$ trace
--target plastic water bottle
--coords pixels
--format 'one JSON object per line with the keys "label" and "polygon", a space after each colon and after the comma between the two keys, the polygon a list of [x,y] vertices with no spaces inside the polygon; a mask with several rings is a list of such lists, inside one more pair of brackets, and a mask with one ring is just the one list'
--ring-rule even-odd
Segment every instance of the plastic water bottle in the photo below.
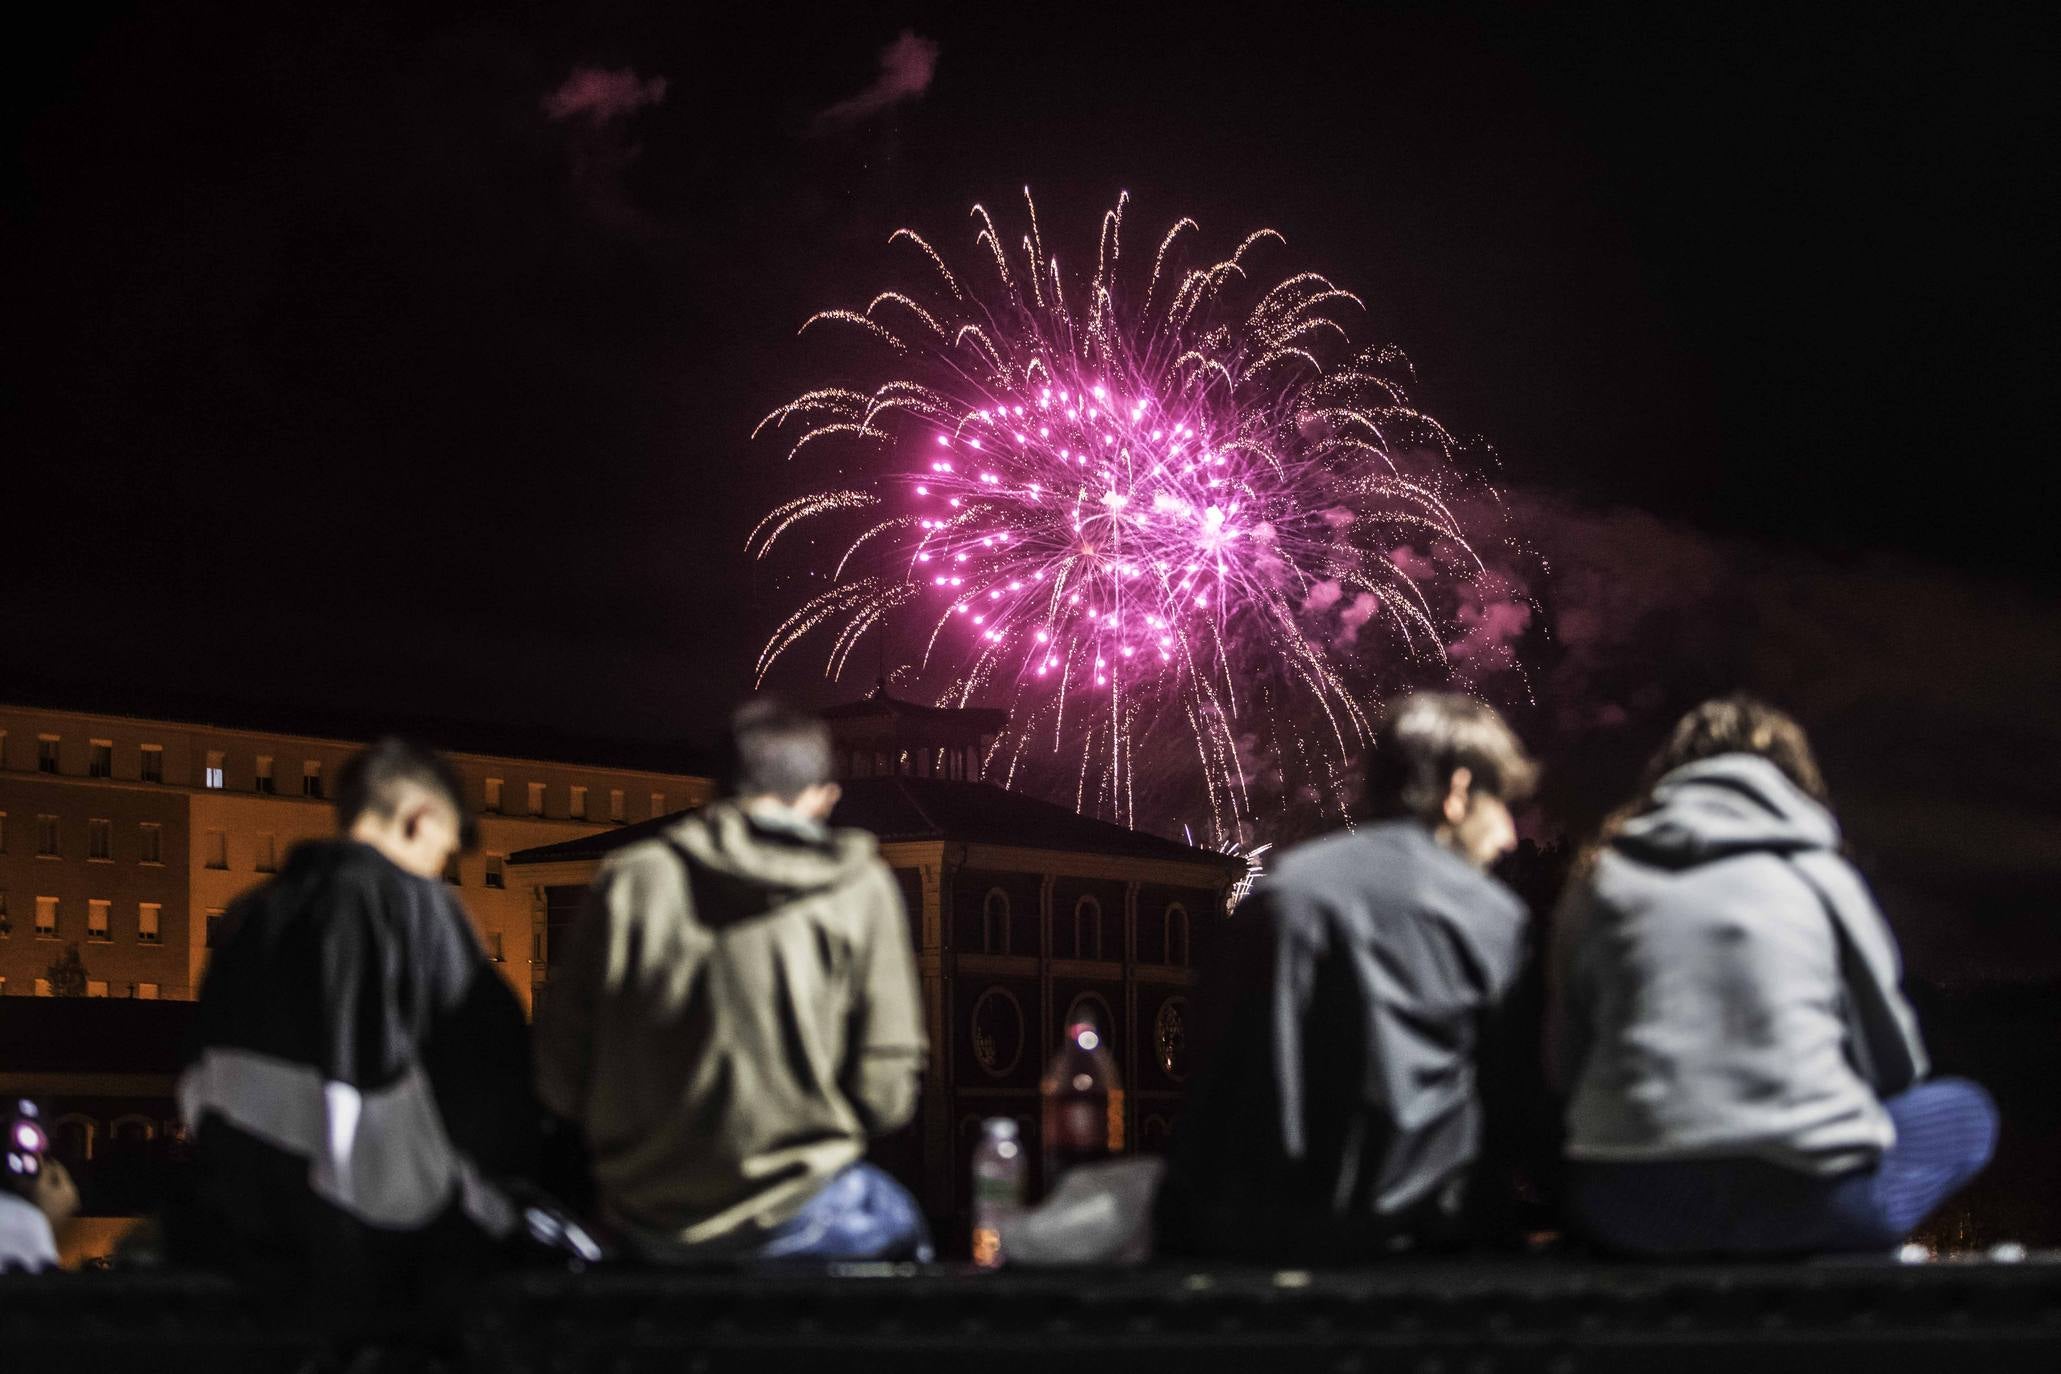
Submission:
{"label": "plastic water bottle", "polygon": [[1065,1044],[1051,1062],[1040,1084],[1043,1101],[1043,1189],[1048,1194],[1068,1168],[1121,1154],[1124,1147],[1124,1097],[1113,1058],[1096,1026],[1084,1022],[1069,1026]]}
{"label": "plastic water bottle", "polygon": [[990,1118],[983,1122],[982,1134],[972,1158],[972,1257],[976,1265],[990,1269],[999,1267],[1004,1261],[1001,1238],[1003,1220],[1022,1209],[1026,1200],[1027,1158],[1019,1140],[1017,1122],[1007,1118]]}

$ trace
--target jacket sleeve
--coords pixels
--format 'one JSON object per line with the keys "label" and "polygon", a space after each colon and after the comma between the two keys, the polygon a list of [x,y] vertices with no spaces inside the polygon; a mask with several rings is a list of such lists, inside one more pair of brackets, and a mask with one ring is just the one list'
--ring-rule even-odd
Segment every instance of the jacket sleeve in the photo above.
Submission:
{"label": "jacket sleeve", "polygon": [[515,994],[485,955],[462,906],[435,880],[423,883],[432,937],[423,943],[430,953],[437,993],[422,1054],[450,1140],[489,1177],[530,1180],[537,1173],[541,1122],[535,1092],[530,1036]]}
{"label": "jacket sleeve", "polygon": [[1248,921],[1262,942],[1260,975],[1268,1014],[1265,1019],[1270,1075],[1277,1095],[1279,1143],[1284,1156],[1291,1160],[1303,1160],[1308,1150],[1306,1026],[1314,996],[1319,950],[1310,933],[1319,923],[1305,892],[1263,886],[1239,911],[1234,919]]}
{"label": "jacket sleeve", "polygon": [[898,889],[883,864],[868,877],[868,916],[854,952],[853,997],[847,1028],[847,1056],[841,1087],[872,1134],[886,1134],[902,1127],[914,1115],[927,1046],[920,989],[904,906]]}
{"label": "jacket sleeve", "polygon": [[1930,1067],[1914,1013],[1901,990],[1901,960],[1894,938],[1859,874],[1843,860],[1830,854],[1807,856],[1796,865],[1822,899],[1838,936],[1840,965],[1848,1023],[1857,1068],[1880,1096],[1892,1096],[1923,1080]]}

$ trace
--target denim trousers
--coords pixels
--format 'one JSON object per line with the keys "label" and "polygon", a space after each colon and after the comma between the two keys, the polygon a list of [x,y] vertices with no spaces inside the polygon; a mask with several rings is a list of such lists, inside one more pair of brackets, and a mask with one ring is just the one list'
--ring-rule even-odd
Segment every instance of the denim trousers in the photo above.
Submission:
{"label": "denim trousers", "polygon": [[796,1214],[769,1233],[748,1258],[762,1261],[796,1259],[854,1260],[931,1260],[933,1252],[927,1224],[919,1206],[906,1188],[878,1166],[861,1161],[834,1175]]}
{"label": "denim trousers", "polygon": [[1948,1077],[1923,1084],[1882,1103],[1895,1126],[1896,1140],[1872,1166],[1825,1178],[1755,1159],[1716,1159],[1634,1163],[1572,1162],[1568,1169],[1567,1201],[1572,1218],[1588,1237],[1610,1250],[1649,1255],[1822,1253],[1885,1250],[1900,1244],[1921,1221],[1986,1165],[1994,1149],[1999,1120],[1993,1100],[1979,1085]]}

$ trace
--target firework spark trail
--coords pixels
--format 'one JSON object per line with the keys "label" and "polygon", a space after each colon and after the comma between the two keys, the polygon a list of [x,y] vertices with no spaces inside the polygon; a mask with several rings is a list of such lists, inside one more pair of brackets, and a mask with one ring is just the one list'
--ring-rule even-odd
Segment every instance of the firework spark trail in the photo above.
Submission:
{"label": "firework spark trail", "polygon": [[[1286,276],[1241,314],[1226,291],[1247,284],[1254,251],[1286,240],[1271,228],[1249,234],[1227,260],[1182,270],[1177,251],[1201,231],[1184,217],[1161,240],[1136,301],[1120,279],[1125,196],[1104,216],[1079,320],[1026,195],[1030,223],[1015,270],[993,215],[976,205],[974,245],[994,269],[994,285],[977,291],[913,230],[898,230],[935,272],[931,287],[879,292],[863,310],[825,309],[801,327],[854,329],[883,347],[894,374],[871,390],[815,388],[769,414],[753,432],[794,431],[790,461],[820,441],[861,459],[872,480],[798,497],[771,511],[746,542],[759,559],[794,525],[884,506],[846,546],[828,585],[780,625],[759,658],[758,677],[818,628],[833,632],[827,672],[841,676],[859,639],[908,606],[929,622],[922,653],[900,672],[951,676],[938,699],[964,705],[989,688],[1014,694],[1012,743],[987,759],[1012,782],[1031,759],[1033,736],[1080,757],[1066,767],[1078,805],[1136,825],[1138,756],[1190,758],[1220,841],[1241,835],[1252,804],[1240,729],[1263,728],[1336,807],[1351,758],[1368,739],[1376,682],[1397,660],[1359,632],[1378,609],[1403,660],[1449,675],[1453,588],[1487,572],[1455,514],[1456,498],[1476,489],[1459,474],[1454,436],[1412,403],[1409,362],[1392,346],[1353,348],[1338,312],[1360,313],[1361,301],[1315,271]],[[1348,591],[1366,602],[1350,625],[1330,619]],[[1278,684],[1255,722],[1252,688]],[[1170,725],[1192,749],[1154,735]]]}

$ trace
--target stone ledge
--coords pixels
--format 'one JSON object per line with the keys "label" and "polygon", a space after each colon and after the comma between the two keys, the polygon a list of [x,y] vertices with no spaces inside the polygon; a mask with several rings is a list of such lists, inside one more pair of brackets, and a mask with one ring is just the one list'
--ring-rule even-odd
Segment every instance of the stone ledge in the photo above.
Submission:
{"label": "stone ledge", "polygon": [[[1945,1369],[1948,1374],[2061,1367],[2061,1256],[2038,1255],[2021,1264],[1856,1262],[1771,1265],[1618,1266],[1564,1261],[1419,1263],[1345,1271],[1154,1269],[984,1275],[897,1265],[745,1274],[616,1271],[577,1275],[531,1272],[493,1281],[453,1323],[471,1369],[504,1371],[715,1371],[814,1367],[839,1374],[928,1370],[1081,1374],[1088,1370],[1289,1371],[1609,1371]],[[314,1346],[307,1334],[274,1328],[231,1284],[206,1275],[0,1276],[0,1343],[10,1369],[295,1368]]]}

